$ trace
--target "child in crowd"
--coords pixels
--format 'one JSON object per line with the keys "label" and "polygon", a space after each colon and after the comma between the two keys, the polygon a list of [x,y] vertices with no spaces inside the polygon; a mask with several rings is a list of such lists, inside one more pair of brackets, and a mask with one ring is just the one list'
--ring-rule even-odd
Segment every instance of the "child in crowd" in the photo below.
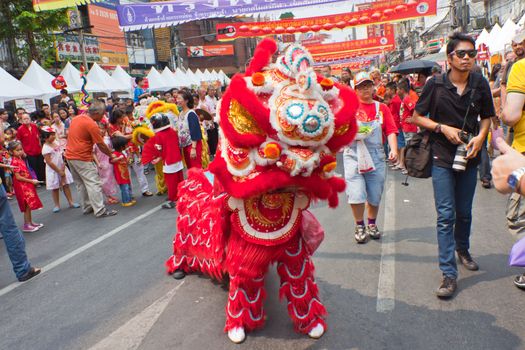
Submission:
{"label": "child in crowd", "polygon": [[64,123],[62,120],[60,115],[58,111],[56,112],[52,112],[52,123],[51,127],[54,131],[56,135],[55,137],[57,142],[64,151],[65,151],[67,145],[67,141],[66,128]]}
{"label": "child in crowd", "polygon": [[[107,204],[116,204],[120,202],[116,197],[117,192],[116,188],[117,184],[115,179],[115,175],[113,170],[113,166],[110,162],[110,158],[105,154],[101,152],[97,145],[94,145],[94,160],[97,165],[99,175],[102,181],[102,188],[103,192],[107,199]],[[98,124],[100,131],[100,133],[103,138],[106,145],[111,149],[112,147],[111,140],[108,134],[107,129],[107,123],[100,121]]]}
{"label": "child in crowd", "polygon": [[63,154],[64,150],[61,145],[57,142],[56,130],[51,127],[43,127],[41,132],[44,143],[42,148],[42,152],[46,165],[46,189],[52,191],[52,196],[54,204],[53,213],[58,213],[60,209],[59,193],[61,188],[69,204],[69,208],[78,208],[81,206],[73,201],[69,184],[73,184],[73,179],[69,170],[65,165]]}
{"label": "child in crowd", "polygon": [[37,231],[45,225],[38,223],[33,223],[31,210],[43,209],[43,206],[38,196],[35,185],[40,184],[41,182],[31,177],[28,167],[25,160],[25,154],[23,150],[22,145],[19,141],[11,141],[8,146],[8,149],[12,158],[11,163],[13,174],[13,184],[16,198],[20,209],[24,214],[24,223],[22,231],[25,232],[33,232]]}
{"label": "child in crowd", "polygon": [[0,163],[5,164],[4,171],[4,178],[3,185],[6,191],[7,198],[10,200],[13,199],[14,193],[12,179],[12,171],[10,166],[11,164],[11,157],[7,149],[7,144],[13,139],[8,139],[7,135],[3,135],[5,136],[5,144],[0,144]]}
{"label": "child in crowd", "polygon": [[135,205],[137,201],[133,198],[132,193],[130,175],[128,164],[128,158],[125,150],[129,141],[125,137],[119,136],[114,136],[111,140],[114,151],[115,159],[112,160],[114,173],[116,181],[120,188],[121,192],[121,206],[127,207]]}

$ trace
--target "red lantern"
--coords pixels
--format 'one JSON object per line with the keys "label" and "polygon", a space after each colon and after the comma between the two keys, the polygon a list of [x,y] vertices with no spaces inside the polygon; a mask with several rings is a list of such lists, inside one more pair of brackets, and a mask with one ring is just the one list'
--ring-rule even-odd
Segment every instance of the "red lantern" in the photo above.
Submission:
{"label": "red lantern", "polygon": [[364,23],[369,22],[370,18],[368,16],[364,15],[363,16],[359,18],[359,22],[362,23]]}
{"label": "red lantern", "polygon": [[264,34],[271,34],[272,30],[272,28],[268,27],[264,27],[262,30]]}
{"label": "red lantern", "polygon": [[322,26],[324,30],[332,30],[334,28],[334,24],[332,23],[326,23]]}
{"label": "red lantern", "polygon": [[143,87],[146,91],[149,87],[149,81],[147,77],[146,76],[143,80],[144,84],[143,82]]}
{"label": "red lantern", "polygon": [[374,20],[379,20],[381,18],[381,14],[380,12],[376,12],[372,14],[371,17]]}
{"label": "red lantern", "polygon": [[406,5],[410,8],[413,8],[417,6],[418,5],[418,1],[414,0],[409,0]]}
{"label": "red lantern", "polygon": [[286,31],[286,32],[291,34],[296,32],[298,30],[293,26],[291,26],[287,28]]}
{"label": "red lantern", "polygon": [[383,12],[384,15],[388,17],[392,15],[395,11],[392,9],[385,9]]}
{"label": "red lantern", "polygon": [[350,26],[354,26],[358,24],[359,22],[360,21],[356,18],[353,18],[349,20],[348,23]]}
{"label": "red lantern", "polygon": [[344,21],[340,21],[336,23],[336,27],[340,29],[342,29],[346,27],[347,25],[348,24]]}
{"label": "red lantern", "polygon": [[251,32],[256,34],[257,33],[262,29],[258,26],[254,26],[252,27],[251,28]]}
{"label": "red lantern", "polygon": [[275,33],[277,34],[281,34],[285,32],[286,31],[284,27],[280,26],[277,26],[275,29]]}
{"label": "red lantern", "polygon": [[240,31],[243,32],[248,32],[250,30],[249,26],[245,25],[241,25],[239,28]]}
{"label": "red lantern", "polygon": [[398,12],[403,12],[407,10],[407,6],[403,5],[399,5],[395,7],[395,11]]}
{"label": "red lantern", "polygon": [[317,32],[321,30],[321,26],[317,24],[311,26],[312,31]]}
{"label": "red lantern", "polygon": [[311,28],[308,26],[304,25],[300,27],[299,30],[301,33],[305,33],[309,32]]}

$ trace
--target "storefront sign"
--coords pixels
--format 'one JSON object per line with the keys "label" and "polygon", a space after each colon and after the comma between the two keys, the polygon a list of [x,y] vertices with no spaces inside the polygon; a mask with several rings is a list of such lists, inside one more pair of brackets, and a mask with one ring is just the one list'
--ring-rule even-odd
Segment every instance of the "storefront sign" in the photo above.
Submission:
{"label": "storefront sign", "polygon": [[285,34],[315,32],[332,30],[360,26],[367,26],[372,24],[391,23],[427,16],[432,16],[436,15],[437,7],[437,0],[409,0],[407,3],[394,1],[385,1],[377,2],[372,8],[364,10],[333,15],[307,18],[264,22],[244,22],[222,23],[217,24],[217,39],[221,41],[226,41],[244,37],[258,37]]}
{"label": "storefront sign", "polygon": [[62,8],[75,7],[78,5],[83,5],[87,3],[99,1],[101,0],[33,0],[33,7],[35,11],[53,10]]}
{"label": "storefront sign", "polygon": [[140,4],[131,4],[119,5],[117,8],[120,25],[123,30],[130,31],[148,28],[158,28],[175,25],[186,22],[211,18],[224,17],[232,17],[286,9],[298,7],[313,6],[317,6],[330,3],[340,2],[343,0],[232,0],[190,0],[184,1],[153,2]]}
{"label": "storefront sign", "polygon": [[[82,62],[82,57],[80,47],[79,37],[75,35],[64,35],[61,37],[57,38],[56,44],[57,60],[61,61]],[[84,49],[87,61],[90,62],[100,62],[99,47],[98,39],[90,36],[84,36]]]}
{"label": "storefront sign", "polygon": [[127,53],[106,51],[100,51],[100,62],[101,66],[110,67],[114,67],[118,65],[125,67],[129,66],[129,61]]}
{"label": "storefront sign", "polygon": [[193,57],[204,57],[219,56],[223,56],[234,55],[234,45],[207,45],[205,46],[192,46],[188,47],[187,52],[188,50],[188,56]]}

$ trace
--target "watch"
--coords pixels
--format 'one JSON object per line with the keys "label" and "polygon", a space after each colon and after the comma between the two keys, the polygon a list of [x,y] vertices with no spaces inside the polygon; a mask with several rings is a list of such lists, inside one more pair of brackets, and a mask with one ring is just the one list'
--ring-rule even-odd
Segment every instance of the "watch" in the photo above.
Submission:
{"label": "watch", "polygon": [[437,133],[441,133],[442,124],[440,124],[438,123],[434,129],[434,132]]}
{"label": "watch", "polygon": [[525,166],[514,171],[509,175],[507,179],[507,183],[509,186],[513,191],[513,192],[517,192],[520,182],[521,179],[525,173]]}

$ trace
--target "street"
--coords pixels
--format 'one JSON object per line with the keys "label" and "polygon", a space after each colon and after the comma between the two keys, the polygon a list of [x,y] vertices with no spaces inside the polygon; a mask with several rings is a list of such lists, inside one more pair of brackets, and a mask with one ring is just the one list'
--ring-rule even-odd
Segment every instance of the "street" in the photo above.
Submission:
{"label": "street", "polygon": [[[45,208],[33,214],[36,221],[47,225],[38,232],[25,234],[28,255],[33,265],[44,268],[42,274],[24,284],[17,283],[3,244],[0,250],[0,350],[30,349],[235,349],[500,349],[524,349],[525,294],[513,286],[512,279],[522,270],[509,267],[507,261],[514,239],[506,230],[504,216],[506,197],[478,186],[475,201],[471,252],[480,265],[480,271],[471,272],[459,266],[458,294],[450,301],[437,300],[434,293],[440,282],[441,275],[438,268],[434,210],[431,180],[409,179],[409,186],[401,185],[405,178],[398,172],[389,171],[379,222],[384,235],[381,240],[359,245],[354,242],[352,217],[343,193],[340,197],[341,204],[335,211],[322,202],[313,206],[313,211],[324,227],[327,236],[315,255],[316,277],[322,300],[328,311],[328,330],[322,338],[316,341],[295,333],[286,311],[286,303],[278,301],[278,279],[274,267],[268,275],[266,307],[268,316],[266,328],[249,334],[244,344],[234,346],[223,332],[227,290],[203,276],[191,275],[179,282],[165,274],[164,262],[172,253],[171,241],[175,230],[176,211],[159,209],[164,197],[139,198],[136,207],[118,209],[120,214],[111,218],[99,219],[83,215],[80,209],[64,209],[58,214],[51,214],[51,194],[43,189],[38,190]],[[14,200],[10,202],[17,220],[21,225],[22,217]]]}

